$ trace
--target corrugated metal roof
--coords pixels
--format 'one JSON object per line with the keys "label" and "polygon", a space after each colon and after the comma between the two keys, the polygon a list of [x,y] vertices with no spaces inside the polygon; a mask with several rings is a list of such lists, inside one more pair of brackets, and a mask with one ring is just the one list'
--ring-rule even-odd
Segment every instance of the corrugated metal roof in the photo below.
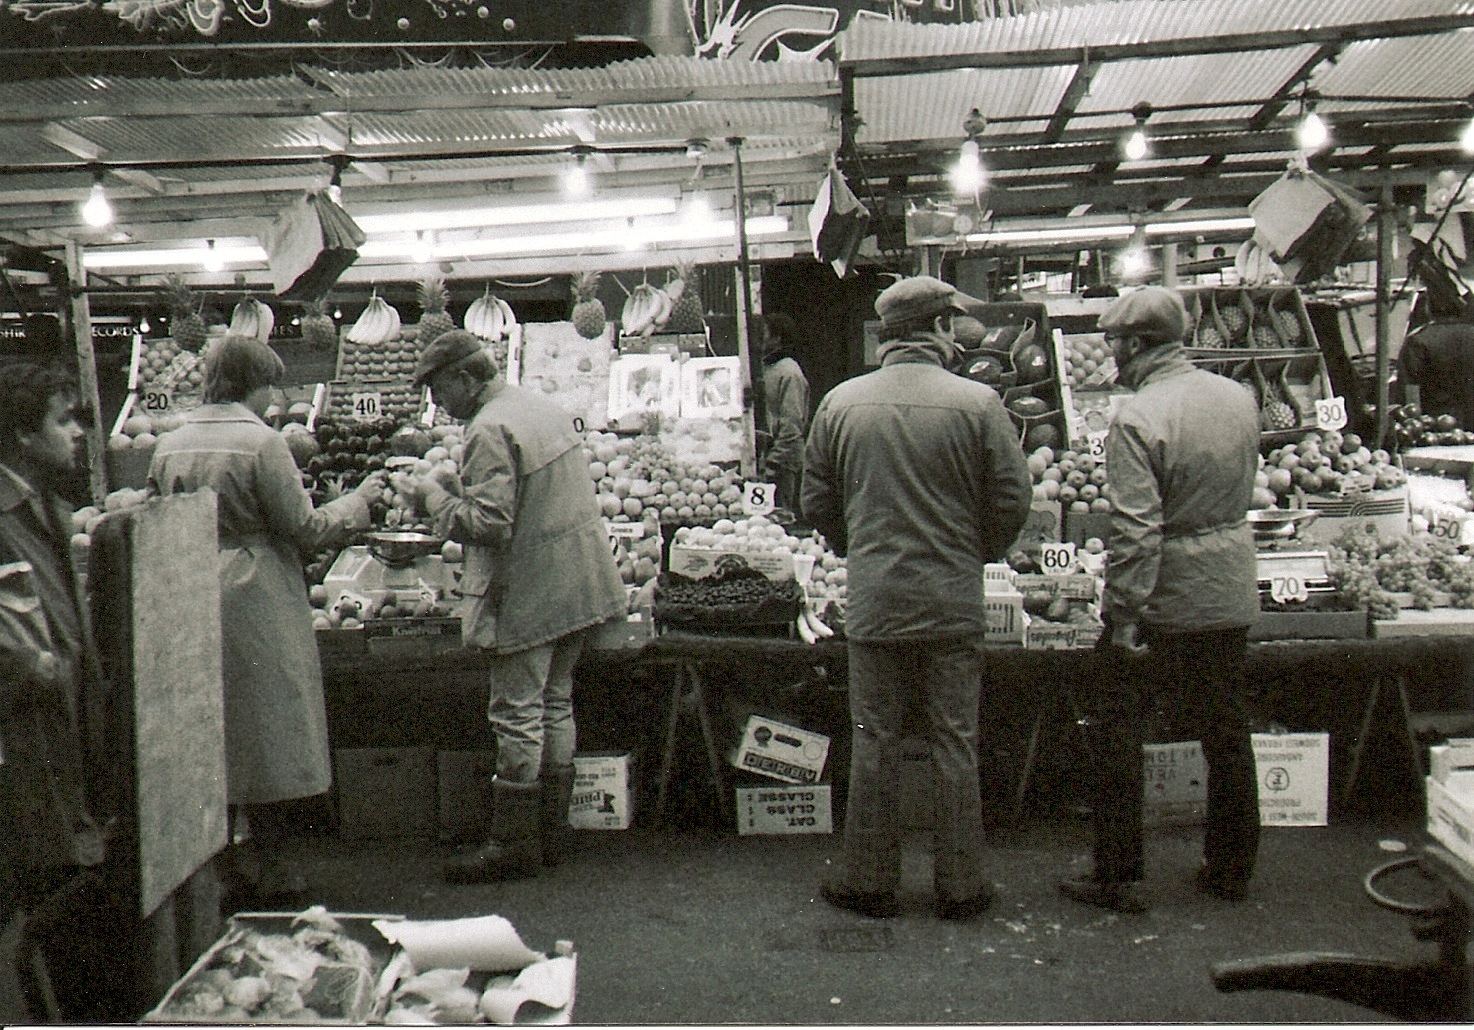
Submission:
{"label": "corrugated metal roof", "polygon": [[900,140],[926,140],[959,136],[962,121],[972,107],[978,107],[991,121],[984,135],[1013,134],[1021,127],[1001,120],[1031,115],[1048,120],[1072,78],[1072,69],[1065,66],[1008,69],[970,69],[962,71],[923,73],[901,77],[857,79],[854,86],[855,106],[862,120],[855,137],[859,143]]}
{"label": "corrugated metal roof", "polygon": [[841,65],[868,60],[1042,51],[1065,48],[1138,45],[1142,43],[1295,30],[1322,29],[1388,20],[1474,14],[1474,3],[1464,0],[1321,0],[1116,0],[1109,2],[1047,9],[1011,17],[986,19],[962,24],[915,24],[856,18],[840,36],[836,46]]}

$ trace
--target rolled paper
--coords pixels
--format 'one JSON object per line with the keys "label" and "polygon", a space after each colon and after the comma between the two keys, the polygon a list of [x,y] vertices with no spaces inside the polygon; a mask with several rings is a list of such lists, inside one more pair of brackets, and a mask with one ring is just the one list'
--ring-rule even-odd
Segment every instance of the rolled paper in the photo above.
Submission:
{"label": "rolled paper", "polygon": [[490,915],[459,919],[422,921],[402,920],[376,920],[373,924],[386,939],[401,946],[410,957],[417,970],[465,967],[476,971],[495,972],[521,969],[546,956],[525,946],[510,922],[503,917]]}

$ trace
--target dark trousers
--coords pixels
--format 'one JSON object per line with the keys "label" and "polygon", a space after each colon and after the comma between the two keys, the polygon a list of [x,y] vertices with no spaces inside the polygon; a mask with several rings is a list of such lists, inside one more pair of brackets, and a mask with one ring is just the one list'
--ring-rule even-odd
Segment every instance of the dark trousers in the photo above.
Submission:
{"label": "dark trousers", "polygon": [[1139,658],[1109,644],[1107,631],[1097,652],[1099,669],[1095,694],[1085,702],[1090,714],[1089,736],[1094,768],[1093,812],[1095,877],[1107,883],[1143,879],[1143,751],[1151,712],[1159,698],[1171,697],[1176,721],[1199,735],[1208,771],[1207,807],[1203,857],[1211,876],[1221,881],[1246,884],[1254,869],[1260,833],[1257,782],[1248,712],[1243,697],[1243,670],[1247,641],[1247,629],[1184,633],[1146,629],[1143,635],[1149,651]]}

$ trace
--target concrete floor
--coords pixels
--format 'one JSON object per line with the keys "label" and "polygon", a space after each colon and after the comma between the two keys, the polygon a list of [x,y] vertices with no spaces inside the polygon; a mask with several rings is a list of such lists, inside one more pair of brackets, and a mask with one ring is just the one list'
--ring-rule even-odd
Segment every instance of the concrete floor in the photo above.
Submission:
{"label": "concrete floor", "polygon": [[[497,913],[511,920],[531,947],[551,951],[557,939],[573,940],[580,958],[575,1022],[595,1024],[888,1024],[1096,1022],[1382,1022],[1378,1013],[1342,1002],[1282,992],[1217,993],[1209,976],[1214,962],[1279,952],[1341,951],[1411,962],[1432,959],[1434,946],[1413,940],[1410,917],[1375,905],[1362,890],[1365,873],[1393,857],[1379,842],[1397,838],[1415,850],[1427,841],[1419,823],[1372,817],[1319,828],[1267,828],[1250,900],[1236,905],[1201,897],[1190,888],[1200,846],[1199,831],[1182,827],[1149,831],[1148,914],[1120,916],[1075,904],[1056,894],[1056,881],[1085,868],[1086,824],[1071,818],[990,833],[994,877],[1001,889],[996,907],[970,924],[943,923],[930,914],[930,862],[924,834],[908,838],[901,917],[877,921],[834,910],[816,896],[840,844],[837,836],[741,837],[720,830],[579,832],[579,854],[539,879],[499,885],[453,886],[441,882],[438,866],[451,847],[425,839],[347,841],[331,836],[302,838],[293,845],[313,887],[310,899],[337,911],[395,913],[426,919]],[[1389,879],[1384,892],[1416,903],[1435,900],[1428,884],[1411,871]]]}

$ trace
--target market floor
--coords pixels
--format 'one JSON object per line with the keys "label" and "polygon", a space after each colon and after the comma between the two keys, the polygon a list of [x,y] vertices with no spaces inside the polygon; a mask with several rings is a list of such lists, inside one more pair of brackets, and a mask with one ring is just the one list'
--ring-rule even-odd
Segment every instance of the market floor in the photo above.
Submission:
{"label": "market floor", "polygon": [[[441,881],[438,866],[451,847],[426,840],[348,841],[332,837],[303,838],[293,844],[312,885],[311,900],[342,912],[397,913],[424,919],[497,913],[511,920],[530,947],[550,951],[558,940],[572,940],[580,958],[575,1022],[591,1024],[886,1024],[1097,1022],[1383,1022],[1377,1013],[1339,1001],[1283,992],[1217,993],[1209,976],[1214,963],[1280,952],[1330,951],[1416,962],[1433,958],[1433,945],[1413,940],[1411,917],[1374,904],[1362,887],[1366,873],[1395,857],[1381,842],[1397,839],[1415,850],[1427,841],[1418,824],[1372,819],[1322,827],[1265,830],[1258,874],[1247,902],[1231,904],[1197,895],[1190,884],[1200,846],[1200,830],[1185,828],[1152,829],[1148,839],[1148,914],[1116,915],[1072,903],[1057,894],[1056,881],[1085,868],[1086,824],[1069,819],[990,835],[992,874],[1001,891],[994,909],[968,924],[940,922],[930,914],[930,861],[924,834],[908,838],[900,917],[879,921],[832,909],[816,893],[840,847],[838,836],[744,837],[718,832],[579,832],[579,853],[541,878],[507,884],[452,886]],[[1437,900],[1428,882],[1409,870],[1387,878],[1383,894],[1418,904]]]}

